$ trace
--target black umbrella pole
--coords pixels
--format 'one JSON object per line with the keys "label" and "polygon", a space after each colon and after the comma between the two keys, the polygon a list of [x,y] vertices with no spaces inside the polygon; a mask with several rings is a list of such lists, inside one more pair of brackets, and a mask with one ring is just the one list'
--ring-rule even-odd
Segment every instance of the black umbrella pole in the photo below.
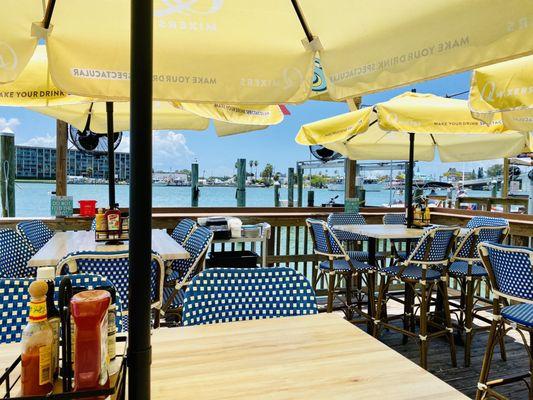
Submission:
{"label": "black umbrella pole", "polygon": [[150,399],[150,373],[151,355],[150,332],[150,289],[151,234],[152,184],[152,116],[153,4],[152,0],[131,0],[131,47],[130,113],[131,117],[130,136],[130,158],[131,162],[130,195],[130,236],[129,255],[130,263],[129,302],[129,343],[127,355],[128,359],[128,396],[130,400],[139,399],[146,400]]}
{"label": "black umbrella pole", "polygon": [[415,134],[410,132],[409,135],[409,156],[408,169],[406,179],[406,183],[405,188],[407,196],[406,195],[407,218],[407,226],[412,228],[413,224],[413,210],[412,206],[413,200],[413,186],[414,164],[414,148]]}
{"label": "black umbrella pole", "polygon": [[114,209],[116,205],[115,188],[115,164],[114,141],[113,110],[113,102],[106,102],[107,131],[107,135],[108,155],[108,178],[109,200],[109,208]]}

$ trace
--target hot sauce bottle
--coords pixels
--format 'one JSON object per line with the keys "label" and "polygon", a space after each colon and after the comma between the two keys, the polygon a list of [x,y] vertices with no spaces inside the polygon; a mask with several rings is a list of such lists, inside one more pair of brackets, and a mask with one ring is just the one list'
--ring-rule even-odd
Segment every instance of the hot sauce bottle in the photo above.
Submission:
{"label": "hot sauce bottle", "polygon": [[29,306],[29,319],[22,336],[21,375],[21,385],[22,395],[44,395],[53,390],[53,369],[52,348],[54,339],[52,328],[47,318],[47,313],[46,296],[48,289],[47,283],[43,281],[33,281],[29,288],[31,298]]}

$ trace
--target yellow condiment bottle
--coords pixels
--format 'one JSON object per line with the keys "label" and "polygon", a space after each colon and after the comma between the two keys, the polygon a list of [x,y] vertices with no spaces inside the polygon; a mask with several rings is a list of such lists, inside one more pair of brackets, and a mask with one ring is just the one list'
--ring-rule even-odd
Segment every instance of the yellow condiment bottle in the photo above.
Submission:
{"label": "yellow condiment bottle", "polygon": [[424,216],[424,221],[426,225],[429,225],[430,223],[430,217],[431,219],[429,204],[427,204],[425,209]]}
{"label": "yellow condiment bottle", "polygon": [[98,208],[98,212],[95,216],[96,234],[98,239],[99,238],[106,238],[107,225],[107,221],[104,213],[102,208]]}

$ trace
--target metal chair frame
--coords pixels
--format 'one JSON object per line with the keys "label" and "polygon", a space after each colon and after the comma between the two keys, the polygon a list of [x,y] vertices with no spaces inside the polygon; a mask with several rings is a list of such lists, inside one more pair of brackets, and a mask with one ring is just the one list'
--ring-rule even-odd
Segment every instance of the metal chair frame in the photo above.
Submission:
{"label": "metal chair frame", "polygon": [[[342,244],[328,224],[321,220],[307,219],[306,224],[313,241],[313,246],[314,254],[325,257],[329,263],[329,270],[325,271],[320,269],[318,264],[313,265],[312,274],[312,288],[316,291],[317,284],[320,279],[326,280],[328,284],[328,291],[326,312],[331,313],[334,308],[334,302],[336,298],[343,304],[342,308],[346,315],[346,318],[354,323],[367,323],[372,320],[371,314],[374,308],[375,274],[375,270],[371,268],[366,272],[359,271],[355,268],[349,255],[344,248]],[[317,239],[311,224],[318,224],[322,227],[326,240],[327,252],[322,252],[317,249]],[[345,260],[350,267],[350,271],[342,271],[334,269],[334,261],[337,259]],[[362,309],[365,293],[360,283],[364,283],[367,289],[366,294],[369,307],[366,312]],[[357,285],[355,289],[356,303],[352,304],[352,299],[354,294],[353,281],[355,277],[357,280]],[[332,245],[332,240],[338,247],[341,252],[335,254]],[[354,310],[363,319],[357,320],[352,320]],[[344,292],[341,287],[342,279],[344,279],[345,287]],[[343,291],[346,297],[343,299],[339,296]]]}
{"label": "metal chair frame", "polygon": [[[456,261],[463,261],[467,263],[467,273],[463,276],[451,276],[448,270],[448,278],[454,278],[459,284],[460,290],[459,303],[453,301],[458,297],[450,297],[449,301],[451,313],[457,315],[457,326],[459,337],[465,336],[464,345],[465,350],[464,355],[464,364],[466,368],[470,366],[472,342],[474,333],[480,331],[485,331],[489,329],[489,325],[485,326],[473,326],[474,317],[490,325],[490,320],[479,313],[491,309],[491,303],[485,299],[475,295],[483,281],[490,287],[490,281],[482,276],[473,275],[472,269],[474,264],[481,263],[481,258],[477,250],[477,246],[482,240],[483,231],[497,231],[501,232],[497,241],[499,243],[503,243],[509,232],[509,228],[506,224],[502,226],[479,226],[470,230],[458,241],[458,245],[450,261],[450,266]],[[502,339],[500,346],[502,358],[506,360],[505,347]],[[481,306],[480,303],[486,303]],[[467,253],[465,257],[465,249]]]}
{"label": "metal chair frame", "polygon": [[[511,302],[516,303],[533,305],[533,298],[518,297],[500,290],[492,264],[489,257],[489,249],[494,249],[506,253],[523,253],[529,257],[531,267],[533,271],[533,250],[529,248],[524,248],[487,243],[480,243],[478,246],[478,251],[489,276],[492,287],[493,296],[492,309],[492,317],[486,349],[484,354],[480,376],[477,387],[476,400],[481,400],[491,398],[503,400],[509,399],[498,392],[494,388],[499,386],[517,382],[525,382],[529,389],[529,399],[533,398],[533,328],[510,320],[504,317],[501,312],[503,307],[508,306]],[[528,372],[518,373],[514,375],[488,381],[488,377],[496,345],[503,341],[508,332],[514,330],[520,335],[529,359],[529,363],[530,367]]]}
{"label": "metal chair frame", "polygon": [[[418,339],[420,347],[420,365],[427,370],[428,340],[446,335],[450,346],[451,364],[456,367],[456,354],[451,317],[448,300],[447,285],[448,280],[445,274],[441,275],[440,280],[427,280],[427,271],[433,267],[448,265],[450,253],[456,238],[460,231],[458,227],[435,227],[427,230],[419,240],[417,244],[406,260],[399,264],[399,271],[393,275],[380,271],[381,279],[378,295],[374,324],[374,336],[379,337],[382,328],[387,328],[403,334],[403,342],[406,343],[409,337]],[[438,260],[430,260],[430,254],[435,236],[442,231],[451,231],[452,235],[445,251],[446,257]],[[389,299],[404,304],[404,313],[393,316],[384,315],[384,310]],[[393,281],[399,281],[405,284],[404,298],[402,299],[388,293],[388,288]],[[440,323],[430,319],[430,307],[432,303],[436,305],[436,309],[441,308],[444,315],[444,326]],[[409,265],[421,266],[421,278],[401,277]],[[442,298],[441,304],[436,304],[432,297],[433,292],[438,292]],[[392,324],[391,320],[402,319],[404,324],[402,328]],[[426,246],[421,260],[417,259],[422,246]],[[417,322],[419,326],[419,332],[415,333]],[[429,327],[433,328],[432,333],[428,332]],[[415,300],[418,300],[418,306],[415,305]]]}

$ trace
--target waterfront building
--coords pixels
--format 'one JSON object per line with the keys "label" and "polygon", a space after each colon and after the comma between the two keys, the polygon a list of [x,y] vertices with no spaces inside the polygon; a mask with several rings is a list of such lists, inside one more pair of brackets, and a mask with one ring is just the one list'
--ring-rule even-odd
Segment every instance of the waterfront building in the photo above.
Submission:
{"label": "waterfront building", "polygon": [[[54,180],[56,175],[56,148],[25,146],[16,146],[16,179]],[[67,156],[67,175],[72,176],[80,176],[97,179],[108,179],[108,169],[107,156],[96,156],[78,151],[74,149],[69,149]],[[115,177],[120,181],[128,181],[130,176],[130,158],[129,153],[115,152]]]}

